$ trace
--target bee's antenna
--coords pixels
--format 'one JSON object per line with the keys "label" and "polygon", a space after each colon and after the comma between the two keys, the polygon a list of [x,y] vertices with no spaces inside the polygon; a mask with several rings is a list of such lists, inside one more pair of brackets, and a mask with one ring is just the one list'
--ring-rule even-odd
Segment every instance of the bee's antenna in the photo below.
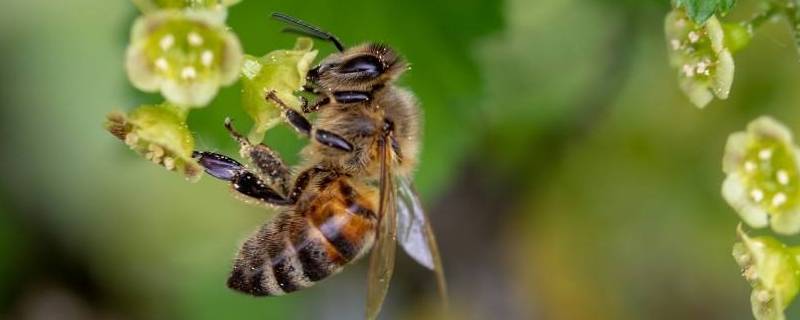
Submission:
{"label": "bee's antenna", "polygon": [[290,26],[285,28],[281,31],[301,34],[313,37],[322,40],[331,42],[336,47],[338,51],[343,52],[345,48],[337,37],[317,27],[299,19],[282,13],[276,12],[271,15],[273,18],[289,25]]}

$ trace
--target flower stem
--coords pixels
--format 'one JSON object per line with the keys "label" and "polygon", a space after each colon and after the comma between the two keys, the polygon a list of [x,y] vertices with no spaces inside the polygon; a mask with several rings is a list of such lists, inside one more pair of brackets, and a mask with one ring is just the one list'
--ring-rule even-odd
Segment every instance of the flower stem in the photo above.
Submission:
{"label": "flower stem", "polygon": [[743,21],[742,24],[748,31],[752,35],[757,28],[761,26],[764,22],[769,21],[777,15],[785,12],[786,8],[773,2],[769,2],[767,8],[754,16],[749,20]]}
{"label": "flower stem", "polygon": [[786,15],[788,19],[792,29],[796,47],[796,48],[800,54],[800,0],[792,0],[787,3],[789,4],[786,9]]}
{"label": "flower stem", "polygon": [[134,4],[140,11],[144,12],[148,12],[155,9],[155,8],[152,2],[147,0],[131,0]]}

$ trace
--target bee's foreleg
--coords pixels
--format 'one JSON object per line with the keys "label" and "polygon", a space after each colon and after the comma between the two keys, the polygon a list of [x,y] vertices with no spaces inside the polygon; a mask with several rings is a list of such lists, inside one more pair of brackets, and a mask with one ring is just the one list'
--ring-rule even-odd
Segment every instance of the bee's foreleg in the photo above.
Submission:
{"label": "bee's foreleg", "polygon": [[319,94],[320,92],[320,90],[314,85],[307,83],[302,88],[303,91],[306,92],[314,94]]}
{"label": "bee's foreleg", "polygon": [[268,184],[279,191],[284,195],[288,193],[289,189],[290,170],[285,164],[278,153],[274,151],[265,144],[253,144],[247,139],[233,128],[230,118],[225,120],[225,126],[235,140],[240,143],[240,154],[250,162],[261,176],[267,180]]}
{"label": "bee's foreleg", "polygon": [[322,107],[326,105],[330,104],[331,99],[327,97],[319,98],[312,104],[310,104],[308,100],[302,97],[301,98],[302,102],[302,106],[301,108],[304,113],[312,113],[317,111]]}
{"label": "bee's foreleg", "polygon": [[326,130],[313,128],[310,122],[300,113],[290,108],[276,95],[274,91],[270,91],[266,96],[267,99],[276,103],[282,110],[282,114],[284,119],[299,132],[307,136],[313,136],[315,140],[324,145],[339,150],[349,152],[353,150],[352,144],[344,138],[337,134]]}
{"label": "bee's foreleg", "polygon": [[342,104],[360,103],[367,102],[371,100],[371,93],[363,91],[342,91],[338,92],[334,92],[333,95],[337,103]]}
{"label": "bee's foreleg", "polygon": [[278,105],[282,112],[282,116],[285,121],[293,127],[300,133],[307,136],[311,134],[312,125],[303,115],[289,107],[275,94],[275,91],[269,91],[266,96],[266,99],[271,101]]}
{"label": "bee's foreleg", "polygon": [[254,173],[246,169],[242,164],[231,158],[220,154],[210,152],[194,151],[193,156],[209,175],[224,181],[229,181],[233,189],[239,193],[251,198],[273,205],[290,205],[294,203],[270,187],[260,178]]}

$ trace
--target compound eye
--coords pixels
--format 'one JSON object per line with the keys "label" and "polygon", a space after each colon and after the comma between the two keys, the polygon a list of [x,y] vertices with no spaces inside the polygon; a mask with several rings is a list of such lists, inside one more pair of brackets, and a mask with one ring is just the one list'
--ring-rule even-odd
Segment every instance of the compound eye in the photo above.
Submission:
{"label": "compound eye", "polygon": [[363,55],[351,59],[343,63],[339,68],[339,73],[347,74],[351,73],[362,74],[368,77],[376,77],[383,72],[383,65],[376,57],[369,55]]}

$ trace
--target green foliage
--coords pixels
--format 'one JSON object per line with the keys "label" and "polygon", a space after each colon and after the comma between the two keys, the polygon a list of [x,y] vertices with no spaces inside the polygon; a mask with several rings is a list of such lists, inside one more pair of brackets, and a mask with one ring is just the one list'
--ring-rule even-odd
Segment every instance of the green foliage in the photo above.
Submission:
{"label": "green foliage", "polygon": [[702,24],[715,15],[724,15],[733,8],[737,0],[675,0],[677,7],[683,7],[686,11],[688,15],[695,23]]}

